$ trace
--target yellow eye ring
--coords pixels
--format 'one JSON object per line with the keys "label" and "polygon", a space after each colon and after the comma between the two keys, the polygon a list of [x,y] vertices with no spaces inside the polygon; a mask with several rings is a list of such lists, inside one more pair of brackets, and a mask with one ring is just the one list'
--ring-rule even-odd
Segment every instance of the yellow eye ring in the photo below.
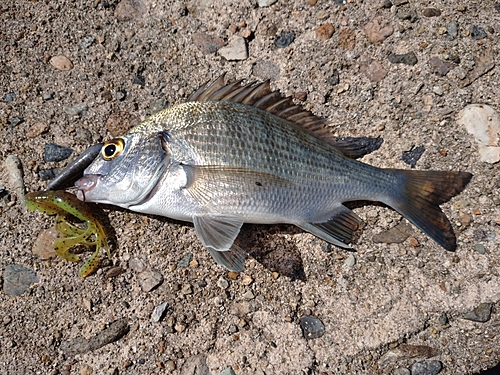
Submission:
{"label": "yellow eye ring", "polygon": [[113,159],[120,155],[122,152],[124,148],[124,143],[123,139],[119,138],[117,138],[109,141],[105,142],[101,150],[101,154],[104,159],[108,161]]}

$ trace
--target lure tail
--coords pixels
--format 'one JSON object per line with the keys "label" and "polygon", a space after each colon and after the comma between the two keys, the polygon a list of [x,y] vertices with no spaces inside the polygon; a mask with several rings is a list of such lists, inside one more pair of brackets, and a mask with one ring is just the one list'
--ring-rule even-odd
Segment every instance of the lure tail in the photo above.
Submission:
{"label": "lure tail", "polygon": [[461,192],[472,178],[472,174],[467,172],[448,171],[425,171],[403,170],[393,170],[398,176],[402,187],[397,194],[384,201],[387,204],[397,211],[445,249],[451,251],[456,250],[456,238],[451,224],[446,216],[442,211],[439,206]]}

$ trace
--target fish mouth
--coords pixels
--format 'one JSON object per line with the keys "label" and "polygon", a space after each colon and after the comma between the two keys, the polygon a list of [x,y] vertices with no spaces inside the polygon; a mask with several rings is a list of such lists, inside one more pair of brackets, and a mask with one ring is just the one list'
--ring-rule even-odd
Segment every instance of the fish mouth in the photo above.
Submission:
{"label": "fish mouth", "polygon": [[98,180],[101,175],[95,174],[88,174],[90,175],[86,175],[75,182],[75,186],[79,189],[78,190],[76,195],[79,200],[84,201],[85,201],[85,194],[92,190],[97,184]]}

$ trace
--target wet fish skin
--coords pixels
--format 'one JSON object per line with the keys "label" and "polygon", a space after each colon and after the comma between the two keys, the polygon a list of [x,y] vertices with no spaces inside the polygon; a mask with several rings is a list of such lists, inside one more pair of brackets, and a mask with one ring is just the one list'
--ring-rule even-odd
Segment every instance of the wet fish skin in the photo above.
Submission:
{"label": "wet fish skin", "polygon": [[244,258],[243,251],[233,244],[243,223],[292,223],[333,244],[347,248],[361,219],[343,205],[346,201],[365,200],[380,201],[395,209],[446,249],[455,250],[456,240],[451,225],[438,206],[463,190],[473,175],[466,172],[453,172],[380,169],[347,157],[347,146],[330,139],[323,129],[324,121],[269,90],[268,84],[254,86],[223,85],[219,81],[194,93],[195,100],[168,108],[152,116],[120,138],[104,143],[101,155],[85,170],[84,177],[76,183],[80,190],[78,196],[86,201],[112,204],[139,212],[159,215],[194,223],[198,237],[218,262],[230,269],[241,270]]}

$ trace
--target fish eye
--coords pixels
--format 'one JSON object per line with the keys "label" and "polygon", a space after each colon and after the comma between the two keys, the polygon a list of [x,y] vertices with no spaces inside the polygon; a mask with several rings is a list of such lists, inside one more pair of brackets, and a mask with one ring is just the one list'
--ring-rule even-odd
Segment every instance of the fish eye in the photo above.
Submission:
{"label": "fish eye", "polygon": [[106,142],[105,142],[101,150],[101,154],[104,159],[109,161],[121,154],[124,148],[124,143],[123,139],[119,138],[117,138],[110,141]]}

